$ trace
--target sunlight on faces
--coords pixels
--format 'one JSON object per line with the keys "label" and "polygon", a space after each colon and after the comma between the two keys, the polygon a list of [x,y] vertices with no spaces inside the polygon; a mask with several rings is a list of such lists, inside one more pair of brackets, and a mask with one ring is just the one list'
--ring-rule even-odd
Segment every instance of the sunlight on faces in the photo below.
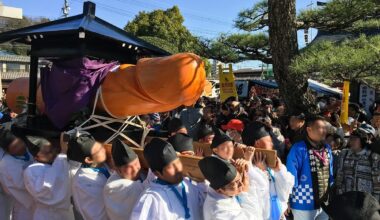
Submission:
{"label": "sunlight on faces", "polygon": [[224,159],[229,161],[230,160],[233,158],[234,150],[234,146],[232,141],[227,141],[217,146],[219,147],[213,148],[214,155],[215,154]]}
{"label": "sunlight on faces", "polygon": [[106,151],[104,147],[101,143],[97,142],[96,141],[94,145],[91,149],[91,157],[87,157],[85,158],[85,162],[88,164],[100,164],[105,162],[106,160]]}
{"label": "sunlight on faces", "polygon": [[159,178],[171,184],[179,184],[183,179],[183,165],[179,158],[178,158],[174,160],[169,164],[163,168],[162,172],[156,171],[154,171],[154,174]]}
{"label": "sunlight on faces", "polygon": [[352,151],[358,152],[362,150],[362,146],[360,138],[356,136],[352,136],[349,138],[349,142],[348,145]]}
{"label": "sunlight on faces", "polygon": [[17,138],[8,146],[7,151],[10,155],[19,156],[21,156],[25,154],[26,152],[26,144],[19,138]]}
{"label": "sunlight on faces", "polygon": [[124,178],[124,179],[135,180],[139,177],[139,174],[141,170],[140,160],[137,158],[136,159],[130,162],[130,163],[117,168],[117,170],[120,176]]}
{"label": "sunlight on faces", "polygon": [[264,137],[263,137],[257,140],[254,145],[255,148],[267,149],[268,150],[273,150],[273,145],[274,147],[272,139],[270,136],[266,136]]}
{"label": "sunlight on faces", "polygon": [[216,190],[218,193],[231,197],[235,196],[241,193],[243,189],[242,186],[243,186],[242,182],[242,178],[240,174],[237,171],[237,174],[235,178],[232,182],[225,186],[221,188]]}
{"label": "sunlight on faces", "polygon": [[183,151],[179,153],[182,155],[188,155],[193,156],[195,154],[194,151]]}
{"label": "sunlight on faces", "polygon": [[304,121],[299,119],[295,116],[291,116],[289,120],[289,125],[291,129],[291,130],[295,130],[299,129],[303,126],[304,122]]}
{"label": "sunlight on faces", "polygon": [[211,144],[215,136],[214,134],[209,134],[211,135],[208,135],[205,137],[199,140],[199,142],[204,143]]}
{"label": "sunlight on faces", "polygon": [[50,144],[46,144],[41,147],[35,158],[38,162],[45,163],[52,163],[56,157],[59,153],[59,148],[54,146]]}
{"label": "sunlight on faces", "polygon": [[327,131],[327,126],[325,121],[321,120],[318,120],[313,123],[313,124],[306,128],[307,134],[308,132],[308,137],[313,141],[318,142],[322,141],[326,139]]}

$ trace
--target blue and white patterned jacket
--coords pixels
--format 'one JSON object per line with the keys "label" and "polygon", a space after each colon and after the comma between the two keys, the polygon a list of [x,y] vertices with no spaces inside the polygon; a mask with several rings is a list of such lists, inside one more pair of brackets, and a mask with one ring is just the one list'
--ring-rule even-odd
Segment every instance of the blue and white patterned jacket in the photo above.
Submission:
{"label": "blue and white patterned jacket", "polygon": [[[312,178],[311,172],[309,155],[307,147],[305,142],[301,141],[294,144],[291,149],[287,158],[287,168],[290,173],[295,177],[295,182],[292,194],[290,198],[290,205],[292,209],[301,210],[315,210],[314,198]],[[326,146],[329,155],[330,175],[329,179],[330,187],[333,182],[333,163],[331,147],[327,144]]]}

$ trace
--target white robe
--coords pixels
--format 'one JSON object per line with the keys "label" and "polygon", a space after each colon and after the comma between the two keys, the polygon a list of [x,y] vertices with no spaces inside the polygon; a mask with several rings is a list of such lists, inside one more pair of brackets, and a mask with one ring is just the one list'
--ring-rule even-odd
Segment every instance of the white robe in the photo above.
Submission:
{"label": "white robe", "polygon": [[249,193],[245,192],[239,194],[240,204],[236,197],[229,197],[218,193],[210,187],[208,190],[207,196],[204,203],[203,208],[204,220],[262,220],[262,216],[259,214],[258,210],[257,199]]}
{"label": "white robe", "polygon": [[[2,188],[1,183],[0,181],[0,219],[3,220],[9,220],[11,215],[11,201],[10,197],[6,194]],[[5,153],[1,147],[0,150],[0,162],[1,160],[5,154]]]}
{"label": "white robe", "polygon": [[[138,202],[132,211],[131,220],[163,220],[185,219],[185,212],[184,207],[170,187],[166,185],[162,185],[155,182],[152,182],[148,188],[143,192]],[[188,207],[190,210],[190,218],[187,220],[197,220],[202,219],[203,214],[203,205],[207,190],[207,187],[202,183],[197,184],[186,178],[183,181],[187,196]],[[177,189],[182,197],[182,188],[178,188],[182,185],[178,183]]]}
{"label": "white robe", "polygon": [[[250,185],[256,190],[256,194],[258,198],[258,203],[260,206],[259,210],[262,215],[262,219],[269,220],[271,207],[270,206],[270,193],[276,193],[280,203],[281,211],[283,213],[285,212],[288,206],[288,200],[293,188],[294,184],[294,178],[292,174],[287,171],[286,166],[282,165],[279,172],[273,172],[275,183],[269,181],[269,177],[268,173],[263,171],[255,166],[251,165],[248,172],[250,180]],[[271,184],[273,184],[271,188]]]}
{"label": "white robe", "polygon": [[5,154],[3,158],[0,162],[0,182],[2,186],[4,191],[8,194],[11,199],[12,205],[12,220],[27,220],[32,219],[34,210],[34,204],[33,199],[26,189],[24,183],[23,176],[23,172],[33,161],[33,156],[29,155],[30,159],[27,161],[15,158],[9,154]]}
{"label": "white robe", "polygon": [[122,220],[129,219],[133,208],[139,199],[141,194],[146,187],[145,182],[139,181],[141,180],[134,181],[122,178],[115,171],[108,180],[103,192],[105,205],[107,214],[109,219],[116,220]]}
{"label": "white robe", "polygon": [[72,193],[75,206],[82,216],[84,220],[108,220],[104,204],[103,193],[104,186],[106,185],[107,179],[102,173],[97,172],[90,168],[83,168],[83,167],[79,169],[74,177],[72,185]]}
{"label": "white robe", "polygon": [[35,163],[29,166],[24,172],[25,187],[34,199],[36,206],[33,219],[36,220],[40,220],[44,219],[55,220],[70,219],[70,190],[69,167],[66,154],[59,154],[52,164]]}

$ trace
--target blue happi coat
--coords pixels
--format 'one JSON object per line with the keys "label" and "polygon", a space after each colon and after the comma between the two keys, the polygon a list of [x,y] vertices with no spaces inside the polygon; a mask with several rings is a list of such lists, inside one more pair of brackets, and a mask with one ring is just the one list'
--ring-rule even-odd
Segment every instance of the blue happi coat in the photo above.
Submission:
{"label": "blue happi coat", "polygon": [[[309,154],[307,146],[303,140],[299,142],[294,144],[291,149],[288,155],[287,160],[287,168],[290,173],[295,177],[295,182],[292,194],[290,198],[290,205],[292,209],[301,210],[316,210],[314,199],[313,184],[311,171]],[[330,187],[333,182],[333,163],[331,147],[326,144],[326,149],[328,150],[329,160],[329,172],[330,174],[329,179]]]}

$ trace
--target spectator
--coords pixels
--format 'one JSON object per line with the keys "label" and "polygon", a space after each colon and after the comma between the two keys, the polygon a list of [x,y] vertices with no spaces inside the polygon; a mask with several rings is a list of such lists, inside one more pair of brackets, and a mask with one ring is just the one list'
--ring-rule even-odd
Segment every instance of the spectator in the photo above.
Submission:
{"label": "spectator", "polygon": [[187,107],[180,112],[180,116],[179,117],[183,124],[186,128],[190,137],[195,138],[198,130],[199,124],[201,120],[202,116],[202,110],[200,105],[198,104],[200,103],[197,103],[193,106]]}
{"label": "spectator", "polygon": [[198,132],[198,142],[203,143],[211,144],[215,136],[215,132],[213,131],[212,127],[211,127],[207,125],[203,124],[200,128]]}
{"label": "spectator", "polygon": [[237,119],[231,119],[226,125],[222,125],[222,128],[225,132],[226,130],[226,135],[230,137],[235,143],[242,143],[242,139],[241,134],[244,128],[244,126],[243,122]]}
{"label": "spectator", "polygon": [[174,135],[178,133],[188,134],[188,130],[187,129],[184,125],[181,120],[177,118],[173,118],[169,123],[168,128],[169,137]]}
{"label": "spectator", "polygon": [[379,202],[380,196],[380,175],[379,171],[380,167],[380,155],[371,151],[369,148],[369,139],[368,135],[363,129],[359,128],[351,134],[348,145],[349,148],[342,151],[339,160],[336,181],[336,186],[337,194],[342,194],[346,192],[353,191],[366,192],[372,194]]}
{"label": "spectator", "polygon": [[333,183],[333,163],[331,147],[324,143],[326,136],[326,123],[324,118],[319,116],[311,116],[306,122],[306,130],[307,134],[303,141],[297,143],[292,146],[287,159],[287,168],[293,175],[295,179],[295,185],[290,200],[290,204],[293,214],[295,220],[313,220],[315,219],[328,220],[327,214],[322,210],[321,205],[327,198],[328,187]]}
{"label": "spectator", "polygon": [[289,120],[289,126],[290,130],[288,136],[289,140],[291,144],[294,144],[300,141],[304,140],[305,134],[305,116],[302,112],[301,114],[296,114],[291,116]]}

